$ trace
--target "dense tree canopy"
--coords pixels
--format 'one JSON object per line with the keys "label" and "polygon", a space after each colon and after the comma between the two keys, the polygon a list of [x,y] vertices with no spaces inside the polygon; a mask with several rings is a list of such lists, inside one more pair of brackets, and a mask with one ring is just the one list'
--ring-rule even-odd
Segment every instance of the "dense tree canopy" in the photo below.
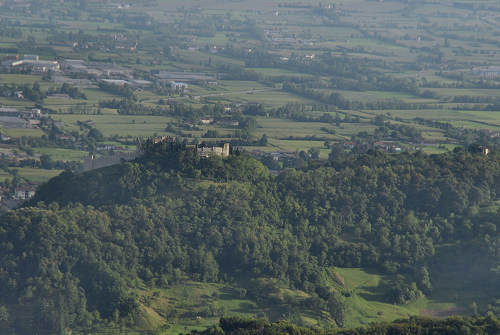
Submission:
{"label": "dense tree canopy", "polygon": [[[500,210],[495,204],[500,185],[500,157],[494,153],[488,156],[460,150],[444,155],[428,156],[420,153],[391,155],[375,151],[360,155],[343,155],[333,152],[327,165],[301,170],[289,169],[277,177],[270,176],[264,166],[246,154],[235,153],[226,159],[215,157],[203,159],[184,145],[161,144],[139,160],[81,174],[66,172],[41,187],[31,206],[7,213],[0,222],[0,304],[8,310],[22,308],[27,312],[13,316],[7,324],[23,334],[27,320],[41,334],[50,334],[65,327],[85,328],[103,318],[121,317],[132,318],[137,310],[137,300],[129,290],[140,282],[168,285],[184,278],[212,282],[229,282],[243,278],[276,277],[312,295],[311,306],[322,306],[339,325],[343,324],[342,296],[332,286],[331,267],[369,267],[398,276],[385,298],[389,302],[402,304],[432,290],[434,268],[449,261],[450,256],[442,246],[452,246],[455,251],[466,251],[471,256],[480,255],[492,287],[496,287],[497,275],[489,269],[497,268],[500,246],[496,234]],[[50,306],[64,306],[64,313],[54,313]],[[258,294],[258,290],[249,288],[249,294]]]}
{"label": "dense tree canopy", "polygon": [[234,334],[265,335],[280,334],[285,335],[324,335],[328,334],[337,335],[413,335],[417,334],[426,335],[445,335],[466,334],[489,335],[497,334],[500,330],[500,323],[497,319],[492,317],[484,318],[479,317],[469,318],[452,318],[444,320],[424,319],[420,319],[416,318],[408,320],[402,320],[391,323],[377,324],[364,328],[350,330],[330,331],[302,328],[290,323],[283,321],[271,323],[265,320],[253,320],[234,317],[232,318],[222,318],[218,325],[201,332],[195,331],[190,334],[211,335],[230,335]]}

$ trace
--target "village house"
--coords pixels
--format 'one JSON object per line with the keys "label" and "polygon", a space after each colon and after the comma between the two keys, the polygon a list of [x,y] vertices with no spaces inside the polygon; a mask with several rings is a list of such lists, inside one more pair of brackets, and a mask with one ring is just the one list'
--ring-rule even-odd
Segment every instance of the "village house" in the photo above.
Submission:
{"label": "village house", "polygon": [[273,152],[270,154],[273,160],[275,161],[279,161],[287,159],[291,159],[295,158],[296,154],[292,152],[278,151],[274,152]]}
{"label": "village house", "polygon": [[35,190],[30,188],[18,188],[20,189],[16,189],[14,195],[14,200],[27,200],[32,198],[35,194]]}
{"label": "village house", "polygon": [[207,125],[212,124],[214,120],[212,119],[214,118],[201,118],[200,121],[202,124]]}
{"label": "village house", "polygon": [[376,147],[387,152],[401,152],[402,150],[402,148],[395,143],[394,142],[386,141],[379,141],[374,144],[375,146]]}
{"label": "village house", "polygon": [[0,134],[0,141],[2,141],[6,142],[11,140],[11,137],[3,134]]}
{"label": "village house", "polygon": [[171,83],[170,81],[170,86],[173,90],[180,91],[188,88],[188,84],[183,82],[179,82],[173,81]]}

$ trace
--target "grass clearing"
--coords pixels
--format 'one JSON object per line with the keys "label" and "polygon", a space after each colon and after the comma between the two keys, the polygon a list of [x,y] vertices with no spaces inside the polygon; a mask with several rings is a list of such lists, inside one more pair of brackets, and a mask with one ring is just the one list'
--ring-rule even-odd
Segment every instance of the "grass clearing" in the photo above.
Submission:
{"label": "grass clearing", "polygon": [[240,297],[234,287],[227,285],[212,283],[205,283],[188,281],[182,284],[173,285],[166,289],[155,289],[152,291],[139,291],[140,300],[148,307],[142,310],[146,315],[146,319],[152,320],[159,325],[163,325],[164,332],[161,334],[177,334],[192,330],[201,329],[217,323],[220,316],[225,315],[230,316],[241,315],[250,317],[254,316],[257,306],[254,302],[248,299]]}
{"label": "grass clearing", "polygon": [[373,322],[388,321],[392,321],[399,318],[406,318],[410,316],[442,311],[454,311],[457,307],[457,303],[450,301],[444,301],[432,298],[422,297],[406,305],[396,305],[383,301],[384,292],[387,292],[390,277],[368,270],[357,268],[335,268],[335,271],[344,279],[346,288],[350,293],[350,297],[346,298],[347,310],[346,327],[356,327],[368,325]]}

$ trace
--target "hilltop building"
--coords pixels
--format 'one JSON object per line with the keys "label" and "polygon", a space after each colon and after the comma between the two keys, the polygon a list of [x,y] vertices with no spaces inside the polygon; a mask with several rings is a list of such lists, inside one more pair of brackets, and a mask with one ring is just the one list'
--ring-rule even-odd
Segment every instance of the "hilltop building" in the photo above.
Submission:
{"label": "hilltop building", "polygon": [[216,145],[212,146],[209,146],[205,144],[196,147],[196,150],[199,156],[202,157],[207,158],[212,156],[216,156],[227,157],[230,155],[230,144],[228,143],[224,143],[222,147]]}

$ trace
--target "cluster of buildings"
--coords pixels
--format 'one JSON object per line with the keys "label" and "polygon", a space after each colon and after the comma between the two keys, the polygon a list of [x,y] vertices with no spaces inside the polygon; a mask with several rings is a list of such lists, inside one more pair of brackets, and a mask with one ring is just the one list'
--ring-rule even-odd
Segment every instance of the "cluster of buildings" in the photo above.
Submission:
{"label": "cluster of buildings", "polygon": [[267,40],[271,42],[274,46],[278,46],[282,47],[287,46],[313,46],[317,43],[317,39],[311,38],[304,38],[298,37],[295,33],[286,31],[284,32],[279,29],[269,29],[264,31]]}
{"label": "cluster of buildings", "polygon": [[374,143],[374,146],[379,149],[388,152],[401,152],[403,149],[397,143],[389,141],[379,141]]}
{"label": "cluster of buildings", "polygon": [[229,143],[225,143],[221,146],[215,145],[209,145],[203,144],[196,146],[196,149],[197,153],[200,157],[207,158],[213,156],[228,157],[230,154],[230,145]]}
{"label": "cluster of buildings", "polygon": [[[77,87],[91,87],[98,81],[119,86],[129,86],[138,89],[146,88],[152,85],[153,81],[135,79],[133,73],[133,69],[127,68],[113,64],[102,62],[87,62],[83,60],[73,59],[67,59],[62,61],[40,60],[39,55],[24,55],[21,60],[18,56],[2,61],[1,66],[5,71],[12,72],[16,72],[25,71],[34,74],[51,74],[51,79],[54,83],[63,84],[68,84]],[[198,84],[217,85],[217,75],[191,72],[176,72],[160,70],[150,72],[155,81],[169,84],[172,89],[179,92],[185,92],[190,84]]]}
{"label": "cluster of buildings", "polygon": [[133,70],[112,64],[108,63],[96,62],[87,62],[83,60],[66,59],[62,61],[61,66],[62,71],[67,74],[82,74],[94,77],[120,78],[127,79],[132,78]]}
{"label": "cluster of buildings", "polygon": [[[119,86],[125,86],[125,85],[137,88],[144,88],[152,85],[152,81],[134,79],[132,69],[127,68],[108,63],[96,62],[86,62],[83,60],[75,60],[67,59],[62,62],[61,67],[63,73],[70,76],[79,75],[94,79],[98,79],[102,82]],[[63,76],[55,76],[51,79],[55,82],[66,83],[76,86],[88,86],[92,84],[91,79],[74,79]]]}
{"label": "cluster of buildings", "polygon": [[500,66],[487,66],[483,67],[475,67],[472,69],[472,73],[488,79],[492,79],[500,77]]}
{"label": "cluster of buildings", "polygon": [[[230,143],[225,143],[221,144],[215,143],[206,143],[204,142],[194,147],[194,148],[199,157],[207,158],[213,156],[228,157],[230,154]],[[157,137],[152,139],[152,144],[155,145],[163,143],[170,143],[175,145],[175,139],[169,136],[163,136]],[[143,152],[148,150],[146,148]]]}
{"label": "cluster of buildings", "polygon": [[26,110],[20,110],[16,108],[8,107],[0,107],[0,125],[6,128],[38,128],[40,124],[40,120],[43,115],[40,109],[35,108]]}
{"label": "cluster of buildings", "polygon": [[16,188],[13,194],[4,188],[0,187],[0,211],[4,209],[13,209],[19,206],[24,202],[34,197],[36,192],[36,186],[32,185],[28,185],[26,186],[21,186]]}
{"label": "cluster of buildings", "polygon": [[38,55],[24,55],[23,59],[18,59],[18,57],[11,59],[5,61],[1,63],[3,67],[10,71],[28,71],[34,74],[41,74],[58,71],[60,70],[60,64],[56,61],[40,60]]}
{"label": "cluster of buildings", "polygon": [[190,72],[176,72],[160,70],[158,71],[152,71],[152,75],[158,79],[158,81],[170,84],[170,87],[174,90],[178,91],[187,89],[189,84],[194,83],[200,84],[217,85],[217,80],[216,76],[209,74]]}
{"label": "cluster of buildings", "polygon": [[[102,168],[113,165],[119,164],[126,161],[131,161],[145,154],[145,149],[139,149],[132,152],[117,151],[113,152],[108,155],[104,155],[98,156],[91,152],[89,156],[84,158],[81,172]],[[213,157],[211,156],[228,157],[230,154],[230,143],[225,143],[221,145],[215,144],[209,144],[203,143],[190,148],[195,150],[198,155],[203,158]],[[163,136],[152,139],[152,144],[154,145],[162,143],[166,143],[174,141],[172,137]]]}
{"label": "cluster of buildings", "polygon": [[10,72],[14,72],[25,71],[34,74],[44,74],[51,73],[53,82],[61,84],[68,84],[78,87],[89,87],[93,85],[96,80],[98,80],[120,86],[127,85],[132,87],[141,88],[147,87],[153,85],[150,81],[134,79],[132,69],[126,68],[109,63],[93,62],[87,62],[83,60],[78,60],[68,59],[60,62],[56,61],[40,60],[38,55],[25,55],[21,60],[18,56],[6,60],[1,63],[3,69]]}

